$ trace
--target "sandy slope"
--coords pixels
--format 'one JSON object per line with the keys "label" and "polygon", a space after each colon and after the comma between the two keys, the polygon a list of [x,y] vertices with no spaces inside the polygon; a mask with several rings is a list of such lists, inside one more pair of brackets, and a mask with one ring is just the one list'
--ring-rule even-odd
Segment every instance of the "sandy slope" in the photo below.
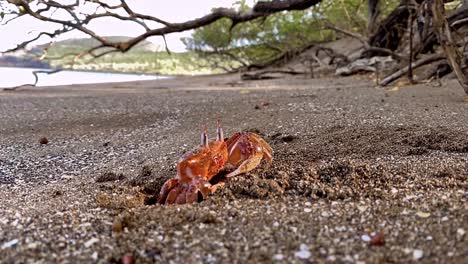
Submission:
{"label": "sandy slope", "polygon": [[[449,82],[440,87],[421,85],[390,90],[373,88],[369,81],[352,78],[338,78],[314,80],[300,78],[241,83],[235,74],[148,82],[26,89],[15,92],[0,92],[0,262],[33,262],[40,259],[49,262],[119,262],[133,257],[138,263],[155,261],[192,263],[325,262],[405,262],[409,261],[459,263],[468,258],[468,105],[463,102],[463,93],[456,82]],[[175,175],[174,164],[178,157],[198,143],[201,124],[207,123],[213,132],[216,119],[222,119],[227,135],[246,130],[255,131],[264,137],[274,149],[274,162],[270,168],[263,167],[227,182],[226,188],[199,204],[179,206],[161,206],[153,204],[155,194],[166,179]],[[367,240],[379,232],[383,233],[384,245],[371,245]],[[49,144],[40,145],[37,140],[45,135]]]}

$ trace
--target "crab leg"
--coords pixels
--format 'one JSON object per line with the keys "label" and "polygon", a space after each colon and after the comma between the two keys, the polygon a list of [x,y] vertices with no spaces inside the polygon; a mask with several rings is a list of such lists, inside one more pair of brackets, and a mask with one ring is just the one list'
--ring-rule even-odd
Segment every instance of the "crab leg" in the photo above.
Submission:
{"label": "crab leg", "polygon": [[165,183],[161,189],[159,199],[158,198],[158,203],[162,204],[165,203],[166,199],[167,198],[169,193],[179,182],[179,180],[174,178],[175,179],[170,179],[167,181]]}
{"label": "crab leg", "polygon": [[186,203],[186,198],[188,191],[186,187],[184,188],[182,188],[182,189],[178,194],[174,202],[174,203],[178,204],[182,204]]}
{"label": "crab leg", "polygon": [[193,203],[198,201],[198,192],[195,187],[194,185],[191,185],[187,191],[187,193],[185,197],[185,201],[188,203]]}
{"label": "crab leg", "polygon": [[269,152],[267,149],[264,149],[263,154],[263,159],[264,157],[267,161],[268,162],[268,166],[270,166],[272,162],[273,158],[270,150]]}
{"label": "crab leg", "polygon": [[210,194],[212,194],[218,190],[219,189],[224,187],[225,185],[225,183],[224,182],[220,182],[215,184],[214,184],[209,187]]}
{"label": "crab leg", "polygon": [[181,188],[176,188],[178,187],[174,188],[168,193],[166,200],[165,199],[166,204],[171,204],[175,203],[175,202],[177,198],[181,192]]}
{"label": "crab leg", "polygon": [[195,183],[195,184],[199,186],[199,190],[203,197],[204,200],[208,195],[213,193],[220,187],[224,186],[224,183],[210,184],[208,181],[200,180]]}

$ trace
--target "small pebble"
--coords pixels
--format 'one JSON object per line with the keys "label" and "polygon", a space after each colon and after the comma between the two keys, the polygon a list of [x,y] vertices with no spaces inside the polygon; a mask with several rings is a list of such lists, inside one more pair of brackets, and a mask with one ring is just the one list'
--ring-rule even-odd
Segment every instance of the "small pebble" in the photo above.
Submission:
{"label": "small pebble", "polygon": [[357,207],[360,212],[363,212],[367,210],[367,207],[362,205],[358,205]]}
{"label": "small pebble", "polygon": [[362,235],[361,238],[361,240],[365,242],[369,242],[371,240],[370,236],[366,235]]}
{"label": "small pebble", "polygon": [[312,209],[310,208],[304,208],[304,212],[308,213],[312,212]]}
{"label": "small pebble", "polygon": [[308,259],[311,255],[311,253],[308,248],[307,245],[301,243],[299,251],[298,250],[295,254],[295,256],[301,259]]}
{"label": "small pebble", "polygon": [[27,245],[28,250],[29,249],[35,249],[40,245],[36,242],[33,242]]}
{"label": "small pebble", "polygon": [[39,139],[39,143],[45,145],[43,144],[48,144],[49,142],[47,138],[46,137],[42,137]]}
{"label": "small pebble", "polygon": [[91,238],[91,239],[85,242],[84,245],[87,249],[88,248],[100,240],[96,238]]}
{"label": "small pebble", "polygon": [[418,260],[422,258],[424,254],[424,252],[423,251],[419,249],[415,249],[413,252],[413,258],[414,260]]}
{"label": "small pebble", "polygon": [[6,249],[14,246],[19,243],[19,240],[18,239],[14,239],[12,240],[11,240],[7,242],[6,242],[2,245],[1,249]]}
{"label": "small pebble", "polygon": [[275,254],[273,257],[274,260],[279,261],[280,261],[284,259],[284,255],[280,254]]}

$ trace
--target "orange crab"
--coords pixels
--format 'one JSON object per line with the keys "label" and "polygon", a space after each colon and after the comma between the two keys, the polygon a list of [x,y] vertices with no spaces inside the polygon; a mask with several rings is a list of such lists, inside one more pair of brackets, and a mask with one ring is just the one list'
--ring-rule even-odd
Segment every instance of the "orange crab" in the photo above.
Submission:
{"label": "orange crab", "polygon": [[204,199],[210,194],[223,185],[223,183],[211,184],[210,180],[220,172],[224,170],[230,172],[225,175],[226,179],[252,170],[259,165],[264,157],[270,164],[272,160],[272,149],[267,142],[258,135],[251,132],[238,132],[225,141],[223,134],[223,130],[219,122],[217,124],[217,138],[209,143],[206,128],[205,128],[201,136],[201,145],[193,150],[186,153],[179,160],[177,166],[177,177],[166,181],[161,190],[158,202],[161,204],[177,204],[192,203]]}

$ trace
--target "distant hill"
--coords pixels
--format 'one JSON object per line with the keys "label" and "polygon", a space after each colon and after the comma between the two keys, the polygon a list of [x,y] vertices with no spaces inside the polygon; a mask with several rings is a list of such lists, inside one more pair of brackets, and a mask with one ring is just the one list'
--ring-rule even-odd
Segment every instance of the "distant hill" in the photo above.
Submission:
{"label": "distant hill", "polygon": [[41,68],[51,68],[51,65],[47,62],[41,61],[35,58],[31,58],[19,57],[7,55],[2,55],[4,56],[0,56],[0,67],[20,67]]}
{"label": "distant hill", "polygon": [[[93,47],[99,45],[98,41],[92,38],[72,38],[74,39],[69,39],[55,42],[51,48],[74,48],[85,49]],[[142,51],[155,52],[164,50],[160,46],[156,45],[149,41],[145,40],[134,47],[131,51]],[[129,40],[131,37],[121,36],[108,36],[107,39],[114,42],[125,41]],[[35,52],[41,51],[45,48],[49,46],[49,44],[45,44],[41,45],[33,46],[32,50]]]}
{"label": "distant hill", "polygon": [[[195,52],[169,53],[165,50],[149,41],[143,41],[127,52],[123,53],[119,52],[113,53],[94,59],[90,56],[83,56],[76,60],[74,56],[70,56],[70,54],[78,54],[83,51],[99,45],[98,41],[90,38],[74,38],[55,42],[53,45],[44,44],[35,46],[25,51],[15,54],[16,57],[27,59],[40,57],[44,54],[43,50],[47,48],[47,55],[42,61],[54,68],[94,71],[140,73],[165,75],[196,74],[205,74],[222,72],[218,69],[213,69],[205,58],[199,56]],[[112,41],[126,41],[130,37],[118,36],[106,37]],[[107,51],[105,47],[102,51]]]}

